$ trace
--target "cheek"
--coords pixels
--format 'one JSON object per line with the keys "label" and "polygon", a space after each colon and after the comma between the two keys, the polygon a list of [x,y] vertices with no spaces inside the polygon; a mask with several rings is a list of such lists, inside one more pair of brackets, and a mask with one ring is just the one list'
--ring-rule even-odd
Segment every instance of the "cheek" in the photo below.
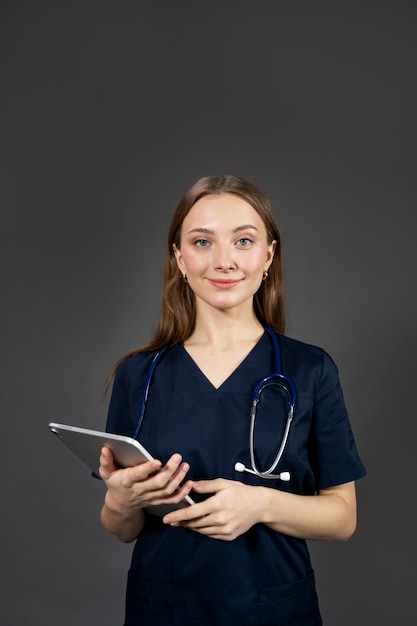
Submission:
{"label": "cheek", "polygon": [[245,265],[249,268],[249,267],[255,271],[259,270],[263,270],[265,263],[267,259],[267,253],[263,250],[259,249],[252,256],[247,256],[244,260]]}
{"label": "cheek", "polygon": [[199,254],[190,250],[186,250],[182,255],[183,264],[186,269],[190,272],[197,271],[202,268],[206,267],[207,263],[206,255]]}

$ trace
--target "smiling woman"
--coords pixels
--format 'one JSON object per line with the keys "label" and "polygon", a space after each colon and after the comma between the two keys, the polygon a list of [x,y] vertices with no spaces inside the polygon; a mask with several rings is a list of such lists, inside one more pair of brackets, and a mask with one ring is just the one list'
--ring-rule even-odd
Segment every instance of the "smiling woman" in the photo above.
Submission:
{"label": "smiling woman", "polygon": [[203,305],[235,315],[241,315],[245,309],[253,316],[253,298],[260,287],[263,277],[268,270],[273,258],[276,241],[268,242],[265,225],[259,215],[248,202],[233,194],[205,195],[195,203],[184,220],[181,231],[180,247],[173,246],[179,269],[187,280],[196,298],[197,316]]}
{"label": "smiling woman", "polygon": [[[102,449],[100,473],[108,488],[100,517],[105,528],[125,543],[136,540],[127,586],[125,626],[140,624],[163,626],[188,624],[221,625],[317,626],[322,623],[306,539],[347,540],[356,527],[355,481],[366,474],[355,445],[334,361],[322,350],[285,336],[280,236],[269,201],[254,184],[236,175],[204,177],[192,185],[180,202],[170,224],[161,313],[155,336],[149,344],[130,352],[118,361],[107,383],[114,379],[107,423],[109,432],[131,436],[134,432],[156,459],[126,470],[116,466],[108,448]],[[144,511],[155,504],[177,504],[190,493],[195,504],[174,510],[162,518]]]}

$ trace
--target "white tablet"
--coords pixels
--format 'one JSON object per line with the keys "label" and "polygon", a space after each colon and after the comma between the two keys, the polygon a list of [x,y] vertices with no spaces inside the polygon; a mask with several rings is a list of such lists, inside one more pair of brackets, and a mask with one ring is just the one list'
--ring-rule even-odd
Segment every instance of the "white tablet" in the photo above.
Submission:
{"label": "white tablet", "polygon": [[[57,423],[51,422],[47,425],[51,432],[89,467],[98,478],[99,476],[99,459],[102,447],[106,446],[112,451],[116,463],[125,469],[153,459],[152,455],[136,440],[129,437]],[[151,513],[162,516],[175,509],[195,504],[190,496],[186,496],[179,504],[167,504],[151,506],[146,509]]]}

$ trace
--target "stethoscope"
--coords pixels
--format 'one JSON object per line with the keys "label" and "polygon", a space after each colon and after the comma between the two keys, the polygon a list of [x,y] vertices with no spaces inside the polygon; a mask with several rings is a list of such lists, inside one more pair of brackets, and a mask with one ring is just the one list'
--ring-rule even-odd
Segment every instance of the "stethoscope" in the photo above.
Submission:
{"label": "stethoscope", "polygon": [[[279,343],[276,335],[272,329],[266,325],[265,329],[268,333],[273,343],[274,349],[274,372],[260,380],[255,386],[252,398],[250,430],[250,455],[251,469],[240,462],[236,462],[235,471],[249,473],[264,479],[279,479],[283,481],[289,481],[291,477],[288,471],[275,474],[274,473],[282,457],[286,447],[293,417],[296,398],[296,389],[292,380],[281,372],[281,356]],[[268,469],[263,471],[258,466],[255,453],[255,427],[257,408],[262,393],[270,386],[277,386],[285,392],[287,407],[287,419],[283,436],[274,461]],[[148,370],[142,395],[139,414],[133,438],[137,439],[143,421],[151,383],[156,366],[168,347],[164,345],[154,356]]]}

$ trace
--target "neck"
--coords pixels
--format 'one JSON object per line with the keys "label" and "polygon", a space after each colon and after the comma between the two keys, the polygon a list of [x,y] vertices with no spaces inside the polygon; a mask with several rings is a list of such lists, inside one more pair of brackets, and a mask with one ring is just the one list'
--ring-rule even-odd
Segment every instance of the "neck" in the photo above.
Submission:
{"label": "neck", "polygon": [[208,316],[197,316],[196,325],[194,331],[185,344],[190,345],[196,344],[216,347],[219,350],[223,350],[235,344],[255,343],[261,336],[265,330],[252,310],[250,315],[242,316],[231,315],[227,313],[218,315]]}

